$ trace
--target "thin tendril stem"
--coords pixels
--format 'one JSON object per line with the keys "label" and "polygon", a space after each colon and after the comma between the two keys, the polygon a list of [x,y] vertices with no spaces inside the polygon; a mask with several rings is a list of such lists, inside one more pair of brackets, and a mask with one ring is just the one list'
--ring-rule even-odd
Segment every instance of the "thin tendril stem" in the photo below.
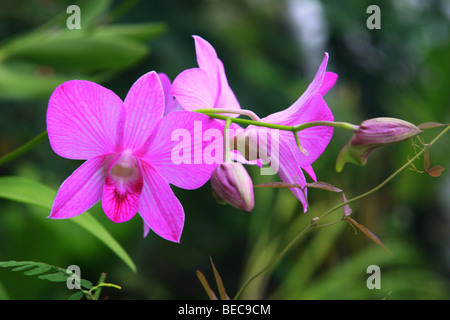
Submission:
{"label": "thin tendril stem", "polygon": [[14,159],[33,148],[35,146],[43,141],[47,138],[47,131],[44,131],[31,140],[19,147],[5,155],[1,157],[0,158],[0,165],[2,165]]}
{"label": "thin tendril stem", "polygon": [[[428,148],[423,149],[415,155],[412,159],[408,161],[401,167],[381,183],[374,188],[367,192],[353,198],[349,200],[334,207],[323,214],[319,219],[321,219],[328,215],[334,211],[346,205],[365,197],[370,195],[380,189],[416,160],[427,150],[443,136],[446,132],[450,130],[450,124],[428,144]],[[243,291],[252,281],[265,272],[275,266],[299,239],[306,233],[310,230],[316,227],[323,227],[328,226],[326,225],[322,225],[316,226],[314,221],[312,222],[297,234],[294,238],[280,253],[274,260],[267,265],[261,270],[251,277],[243,284],[233,299],[237,299]],[[338,222],[334,222],[329,225],[333,224]],[[342,222],[342,219],[338,220]]]}

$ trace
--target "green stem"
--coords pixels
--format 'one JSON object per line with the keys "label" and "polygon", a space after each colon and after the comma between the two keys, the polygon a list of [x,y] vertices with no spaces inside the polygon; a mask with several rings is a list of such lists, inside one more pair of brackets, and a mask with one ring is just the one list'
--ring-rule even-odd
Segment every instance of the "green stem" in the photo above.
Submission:
{"label": "green stem", "polygon": [[297,132],[293,132],[294,137],[297,145],[300,151],[307,156],[308,154],[308,152],[301,146],[299,138]]}
{"label": "green stem", "polygon": [[0,158],[0,165],[2,165],[12,160],[33,148],[35,146],[46,139],[48,135],[47,136],[47,131],[44,131],[34,138],[23,145],[5,155]]}
{"label": "green stem", "polygon": [[231,161],[231,157],[229,139],[229,128],[232,122],[232,118],[230,117],[228,117],[225,124],[224,129],[224,163],[230,163]]}
{"label": "green stem", "polygon": [[[294,126],[290,126],[280,125],[269,123],[264,123],[264,122],[245,119],[235,118],[231,118],[233,123],[236,123],[246,125],[252,125],[259,126],[276,129],[290,131],[294,132]],[[227,120],[228,116],[213,113],[209,112],[203,112],[203,110],[210,110],[208,109],[201,109],[197,110],[194,111],[201,113],[202,113],[212,118],[224,120]]]}
{"label": "green stem", "polygon": [[89,292],[91,293],[94,291],[95,291],[93,295],[93,300],[98,300],[102,289],[101,285],[104,284],[106,277],[106,273],[102,272],[104,273],[101,273],[97,286],[91,288]]}
{"label": "green stem", "polygon": [[97,300],[99,299],[102,288],[103,287],[112,287],[118,289],[122,289],[121,286],[115,285],[117,284],[107,283],[105,281],[106,277],[106,273],[102,273],[99,279],[98,284],[90,289],[89,291],[85,292],[91,300]]}
{"label": "green stem", "polygon": [[[433,139],[428,145],[428,147],[423,149],[390,176],[377,186],[371,190],[365,193],[351,199],[332,208],[322,215],[319,219],[321,219],[328,215],[334,211],[346,205],[358,200],[362,198],[370,195],[380,189],[384,186],[402,171],[407,168],[416,160],[449,130],[450,130],[450,126],[447,126],[444,130]],[[242,286],[237,293],[233,299],[237,299],[245,288],[255,279],[262,274],[276,265],[291,248],[298,240],[302,236],[308,231],[316,227],[325,227],[336,223],[342,221],[342,219],[328,224],[320,225],[315,224],[316,221],[312,222],[305,228],[299,232],[296,236],[280,253],[274,260],[267,265],[260,271],[247,280]]]}
{"label": "green stem", "polygon": [[210,109],[199,109],[194,111],[205,114],[214,113],[212,114],[216,113],[235,114],[244,115],[255,121],[261,121],[261,120],[253,111],[249,110],[242,110],[244,109],[239,110],[231,109],[226,109],[212,108]]}
{"label": "green stem", "polygon": [[[281,125],[271,123],[267,123],[260,121],[236,118],[231,118],[232,122],[245,125],[251,125],[264,127],[294,132],[297,132],[309,128],[317,126],[327,126],[346,129],[348,130],[355,131],[358,129],[358,126],[348,123],[344,122],[324,121],[315,121],[301,124],[293,126]],[[224,120],[228,120],[229,116],[218,114],[219,113],[226,113],[247,114],[248,110],[235,111],[228,109],[199,109],[193,111],[204,114],[212,118]]]}
{"label": "green stem", "polygon": [[314,122],[309,122],[301,124],[294,126],[296,132],[297,131],[298,131],[317,126],[329,126],[337,128],[340,128],[355,132],[359,129],[359,126],[355,125],[345,122],[324,121],[312,121]]}
{"label": "green stem", "polygon": [[329,223],[318,225],[320,224],[315,224],[314,227],[316,228],[320,228],[327,227],[333,225],[334,225],[343,221],[345,221],[345,219],[343,218],[340,219]]}

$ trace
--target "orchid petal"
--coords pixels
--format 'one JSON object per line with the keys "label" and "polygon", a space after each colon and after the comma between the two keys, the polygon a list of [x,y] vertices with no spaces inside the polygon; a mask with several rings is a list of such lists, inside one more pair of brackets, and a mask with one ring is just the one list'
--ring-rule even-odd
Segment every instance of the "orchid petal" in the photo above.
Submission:
{"label": "orchid petal", "polygon": [[47,113],[47,129],[51,146],[58,155],[71,159],[89,159],[95,157],[114,153],[117,147],[121,142],[121,135],[119,124],[124,114],[123,104],[120,98],[111,91],[93,82],[81,80],[70,80],[57,87],[50,98]]}
{"label": "orchid petal", "polygon": [[299,199],[303,206],[305,213],[307,210],[306,193],[306,189],[302,190],[306,185],[306,180],[299,164],[298,163],[296,155],[290,144],[286,143],[281,136],[278,136],[278,141],[274,140],[272,130],[260,129],[261,130],[267,130],[267,140],[261,139],[259,141],[259,148],[264,149],[264,152],[260,152],[264,161],[268,163],[276,171],[283,182],[290,184],[297,184],[301,187],[294,187],[290,188],[294,195]]}
{"label": "orchid petal", "polygon": [[[187,110],[194,110],[202,108],[215,108],[240,109],[240,106],[233,92],[229,86],[222,61],[218,58],[215,50],[210,43],[198,36],[194,36],[198,68],[189,69],[182,72],[174,81],[172,90],[174,95],[182,106]],[[236,118],[237,114],[229,114]]]}
{"label": "orchid petal", "polygon": [[126,116],[124,126],[124,138],[123,149],[136,150],[145,144],[153,129],[156,124],[163,116],[165,104],[165,99],[162,85],[156,72],[152,71],[140,77],[133,85],[125,98],[124,105],[126,112]]}
{"label": "orchid petal", "polygon": [[[241,108],[239,103],[234,93],[230,87],[226,76],[223,64],[219,59],[218,62],[218,66],[220,90],[220,94],[215,104],[215,108],[225,109],[240,110]],[[238,114],[231,114],[230,116],[234,117],[238,117]]]}
{"label": "orchid petal", "polygon": [[222,162],[223,158],[223,124],[202,114],[185,111],[176,111],[169,114],[162,119],[156,128],[152,139],[149,144],[148,152],[139,157],[144,161],[152,166],[164,179],[178,187],[185,189],[195,189],[200,187],[208,181],[212,172],[218,164]]}
{"label": "orchid petal", "polygon": [[98,157],[90,159],[85,162],[70,175],[63,183],[60,187],[55,198],[51,211],[50,218],[59,219],[71,218],[85,212],[101,199],[105,178],[107,171],[107,157]]}
{"label": "orchid petal", "polygon": [[210,43],[198,36],[193,36],[195,44],[196,55],[199,68],[205,71],[209,78],[216,94],[219,87],[218,68],[218,58],[217,54],[215,50]]}
{"label": "orchid petal", "polygon": [[[307,152],[304,153],[297,147],[293,150],[297,155],[300,167],[305,167],[314,162],[323,152],[331,140],[333,132],[333,127],[325,126],[316,126],[296,132],[301,146],[301,148]],[[293,120],[292,123],[280,121],[285,125],[296,125],[316,121],[333,121],[334,117],[331,111],[328,107],[326,103],[320,95],[315,95],[308,103],[298,110],[296,116],[297,120]],[[297,144],[294,134],[288,131],[281,131],[280,135],[286,142],[295,147]],[[263,119],[265,123],[270,116]]]}
{"label": "orchid petal", "polygon": [[337,75],[330,72],[326,72],[326,69],[329,57],[328,53],[325,53],[321,64],[313,80],[308,87],[301,97],[297,100],[295,104],[302,105],[312,96],[323,93],[323,94],[327,93],[330,88],[334,85],[337,79]]}
{"label": "orchid petal", "polygon": [[317,178],[315,173],[311,165],[309,165],[301,168],[311,177],[313,181],[317,182]]}
{"label": "orchid petal", "polygon": [[204,70],[197,68],[194,68],[185,70],[178,75],[175,79],[172,86],[172,93],[181,106],[186,110],[192,111],[198,109],[213,108],[215,103],[216,97],[215,98],[216,91],[208,76]]}
{"label": "orchid petal", "polygon": [[288,125],[293,125],[306,122],[299,114],[303,108],[311,103],[311,100],[316,98],[316,96],[322,97],[335,83],[337,79],[337,75],[331,72],[326,72],[326,68],[328,60],[328,54],[325,52],[325,56],[313,80],[308,87],[306,91],[302,94],[298,100],[293,103],[290,107],[282,111],[270,115],[262,120],[265,122]]}
{"label": "orchid petal", "polygon": [[338,77],[339,76],[335,73],[331,72],[326,72],[324,78],[324,79],[317,93],[322,96],[323,96],[336,84]]}
{"label": "orchid petal", "polygon": [[158,73],[158,75],[159,79],[160,79],[164,94],[166,103],[171,100],[172,97],[171,82],[170,78],[164,73]]}
{"label": "orchid petal", "polygon": [[[305,186],[306,184],[306,180],[302,171],[300,167],[294,163],[288,161],[291,160],[285,160],[281,162],[279,169],[278,174],[283,182],[290,184],[297,184],[301,187],[294,187],[290,189],[297,198],[302,204],[305,212],[307,211],[306,190]],[[287,153],[283,153],[282,159],[293,159],[292,151],[288,150]]]}
{"label": "orchid petal", "polygon": [[163,238],[175,242],[179,242],[184,224],[184,211],[182,206],[176,197],[169,185],[152,166],[146,164],[141,161],[141,171],[143,176],[144,184],[140,198],[139,213],[144,221],[144,235],[146,235],[149,227],[157,234]]}
{"label": "orchid petal", "polygon": [[[216,52],[212,45],[207,41],[198,36],[194,36],[197,59],[198,66],[205,71],[212,85],[214,92],[215,100],[213,104],[209,106],[209,108],[240,109],[240,106],[233,92],[229,86],[223,63],[218,57]],[[236,114],[231,114],[230,116],[236,117]]]}
{"label": "orchid petal", "polygon": [[127,221],[134,217],[138,210],[140,196],[143,186],[143,179],[137,166],[133,168],[122,168],[118,170],[130,170],[126,177],[114,174],[117,162],[112,162],[106,176],[102,197],[102,207],[107,217],[115,223],[118,223]]}
{"label": "orchid petal", "polygon": [[169,78],[166,74],[162,73],[158,73],[163,89],[165,98],[165,108],[164,115],[166,115],[171,112],[173,111],[180,110],[184,110],[175,98],[172,93],[172,86],[171,82]]}

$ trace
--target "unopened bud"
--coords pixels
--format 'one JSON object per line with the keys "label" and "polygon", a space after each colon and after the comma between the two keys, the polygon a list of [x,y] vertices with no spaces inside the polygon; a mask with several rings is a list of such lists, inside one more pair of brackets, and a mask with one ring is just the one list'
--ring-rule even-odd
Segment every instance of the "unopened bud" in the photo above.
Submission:
{"label": "unopened bud", "polygon": [[236,208],[249,212],[253,210],[254,206],[254,200],[253,183],[248,173],[242,164],[237,162],[233,162],[231,163],[223,163],[217,166],[213,172],[210,180],[214,195],[218,201],[227,203]]}
{"label": "unopened bud", "polygon": [[361,124],[350,140],[339,153],[336,165],[336,170],[340,172],[346,162],[354,163],[363,166],[366,164],[369,154],[373,150],[381,146],[401,142],[424,132],[414,125],[406,121],[393,118],[375,118],[362,122]]}

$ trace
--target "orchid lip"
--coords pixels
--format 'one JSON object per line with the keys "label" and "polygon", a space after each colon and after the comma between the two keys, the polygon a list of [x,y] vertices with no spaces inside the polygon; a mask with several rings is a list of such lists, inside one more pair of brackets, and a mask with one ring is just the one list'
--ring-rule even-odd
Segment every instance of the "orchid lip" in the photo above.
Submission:
{"label": "orchid lip", "polygon": [[111,175],[118,181],[122,180],[123,181],[130,181],[134,180],[139,177],[139,170],[137,165],[137,161],[130,150],[126,150],[121,153],[119,158],[110,171]]}

